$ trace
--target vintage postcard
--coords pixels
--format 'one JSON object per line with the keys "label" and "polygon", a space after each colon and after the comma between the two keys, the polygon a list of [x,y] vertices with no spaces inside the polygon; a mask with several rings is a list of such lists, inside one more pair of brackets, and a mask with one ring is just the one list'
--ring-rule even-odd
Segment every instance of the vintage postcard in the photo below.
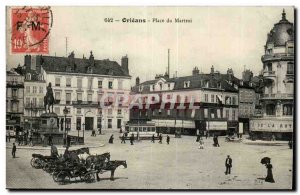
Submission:
{"label": "vintage postcard", "polygon": [[120,189],[143,190],[295,190],[295,104],[295,43],[295,7],[255,7],[145,6],[141,7],[79,6],[6,6],[6,189],[98,189],[115,190]]}

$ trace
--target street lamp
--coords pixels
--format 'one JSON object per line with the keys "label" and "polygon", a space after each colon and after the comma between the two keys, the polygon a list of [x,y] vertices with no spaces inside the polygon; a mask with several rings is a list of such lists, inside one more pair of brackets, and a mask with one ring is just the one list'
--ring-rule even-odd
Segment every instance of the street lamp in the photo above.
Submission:
{"label": "street lamp", "polygon": [[66,126],[67,128],[66,121],[66,117],[68,113],[68,110],[65,105],[65,109],[64,107],[63,111],[65,118],[65,142],[64,140],[66,146],[67,145],[68,146],[67,140],[69,139],[67,139],[68,135],[67,130]]}
{"label": "street lamp", "polygon": [[85,127],[85,123],[82,124],[83,128],[83,144],[84,142],[84,133]]}

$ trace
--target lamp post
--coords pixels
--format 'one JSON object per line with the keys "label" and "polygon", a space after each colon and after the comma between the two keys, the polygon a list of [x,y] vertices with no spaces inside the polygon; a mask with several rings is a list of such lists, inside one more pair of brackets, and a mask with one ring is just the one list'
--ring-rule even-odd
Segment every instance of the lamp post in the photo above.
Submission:
{"label": "lamp post", "polygon": [[67,125],[66,121],[66,117],[68,113],[68,110],[65,105],[65,109],[64,107],[63,111],[65,118],[65,141],[64,141],[66,146],[68,146],[67,139],[68,141],[67,136],[68,138],[67,127],[66,123]]}
{"label": "lamp post", "polygon": [[31,100],[30,102],[30,109],[31,113],[30,124],[30,130],[32,130],[32,116],[33,108],[33,104]]}
{"label": "lamp post", "polygon": [[85,127],[85,123],[82,124],[83,128],[83,144],[84,142],[84,133]]}
{"label": "lamp post", "polygon": [[100,127],[99,135],[102,134],[102,121],[103,115],[101,113],[99,117],[100,117],[100,126],[99,129]]}

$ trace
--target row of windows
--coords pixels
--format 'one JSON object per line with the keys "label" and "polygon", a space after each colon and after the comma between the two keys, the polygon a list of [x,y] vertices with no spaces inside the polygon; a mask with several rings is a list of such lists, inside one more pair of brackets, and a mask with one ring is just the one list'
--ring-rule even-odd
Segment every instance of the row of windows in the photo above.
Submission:
{"label": "row of windows", "polygon": [[225,102],[223,102],[223,100],[222,95],[218,95],[212,94],[210,96],[210,100],[209,98],[209,94],[204,94],[204,100],[205,102],[216,103],[222,102],[226,105],[237,105],[237,97],[235,96],[229,97],[231,96],[225,96]]}
{"label": "row of windows", "polygon": [[[292,116],[293,114],[293,105],[291,104],[285,104],[284,106],[283,104],[282,115],[285,116]],[[275,104],[267,104],[266,107],[266,114],[270,116],[275,116],[276,114],[276,108]]]}
{"label": "row of windows", "polygon": [[[213,119],[217,118],[221,119],[222,118],[226,118],[230,120],[235,120],[237,116],[237,112],[236,110],[232,110],[232,114],[230,117],[230,110],[223,110],[223,114],[221,109],[211,109],[205,108],[204,111],[204,118],[209,118]],[[194,118],[195,116],[195,110],[191,110],[191,112],[189,112],[186,110],[176,110],[176,116],[179,117],[181,112],[181,115],[185,117],[189,117]],[[137,111],[139,112],[135,111],[132,113],[133,117],[141,117],[145,116],[146,117],[148,116],[148,112],[146,111]],[[158,110],[153,110],[149,112],[149,115],[153,116],[157,116],[155,115],[158,114],[158,116],[162,115],[162,110],[160,109]],[[171,116],[171,110],[166,110],[166,114],[167,116]]]}
{"label": "row of windows", "polygon": [[[73,98],[72,97],[72,93],[70,92],[66,92],[65,94],[65,98],[66,104],[71,104],[71,101],[75,99]],[[56,91],[54,95],[54,97],[57,103],[59,103],[61,100],[61,92],[57,91]],[[113,100],[114,94],[112,93],[108,93],[106,99],[105,97],[106,102],[113,102],[114,98]],[[76,93],[76,101],[83,101],[83,93]],[[86,101],[91,102],[93,102],[93,95],[92,93],[88,93],[86,97]],[[96,102],[100,102],[100,101],[102,98],[103,94],[99,94],[98,93]],[[123,97],[120,96],[119,102],[121,102],[123,101]]]}
{"label": "row of windows", "polygon": [[[96,88],[94,87],[93,86],[93,78],[89,78],[88,81],[87,86],[85,86],[89,89]],[[81,88],[85,87],[82,83],[82,78],[77,78],[77,88]],[[70,77],[67,77],[66,80],[66,87],[72,87],[72,82]],[[61,79],[60,77],[56,77],[55,80],[55,86],[61,86]],[[97,88],[100,89],[104,88],[103,87],[103,82],[102,80],[98,80]],[[118,80],[118,89],[123,89],[123,82],[122,80]],[[108,81],[107,89],[113,89],[113,81]]]}
{"label": "row of windows", "polygon": [[26,86],[25,89],[26,93],[41,94],[45,93],[44,92],[44,87],[42,86]]}
{"label": "row of windows", "polygon": [[[287,65],[287,74],[294,74],[294,63],[292,62],[288,62]],[[264,70],[268,72],[272,72],[273,70],[273,64],[271,63],[269,63],[264,66]]]}
{"label": "row of windows", "polygon": [[35,107],[43,107],[44,103],[44,99],[42,98],[38,98],[34,97],[30,98],[31,97],[26,97],[25,100],[25,106],[28,107],[30,106]]}
{"label": "row of windows", "polygon": [[[63,111],[61,111],[65,108],[61,107],[54,107],[54,112],[57,114],[63,114]],[[107,109],[107,115],[109,116],[113,115],[113,109]],[[80,108],[76,108],[76,114],[81,115],[79,114],[83,114],[82,111],[82,109]],[[117,115],[122,115],[122,109],[117,109]],[[102,115],[103,112],[100,108],[98,111],[98,114]],[[71,112],[70,108],[67,107],[68,113],[69,114],[71,114]]]}

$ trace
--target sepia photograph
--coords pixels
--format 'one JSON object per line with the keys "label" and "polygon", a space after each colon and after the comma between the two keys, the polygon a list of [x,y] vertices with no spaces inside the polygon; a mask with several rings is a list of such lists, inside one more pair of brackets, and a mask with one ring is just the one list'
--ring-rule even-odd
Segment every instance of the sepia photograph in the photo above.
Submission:
{"label": "sepia photograph", "polygon": [[296,167],[295,144],[296,140],[295,79],[295,6],[217,6],[30,6],[6,6],[5,18],[6,82],[6,188],[12,190],[47,190],[52,189],[103,190],[295,190]]}

